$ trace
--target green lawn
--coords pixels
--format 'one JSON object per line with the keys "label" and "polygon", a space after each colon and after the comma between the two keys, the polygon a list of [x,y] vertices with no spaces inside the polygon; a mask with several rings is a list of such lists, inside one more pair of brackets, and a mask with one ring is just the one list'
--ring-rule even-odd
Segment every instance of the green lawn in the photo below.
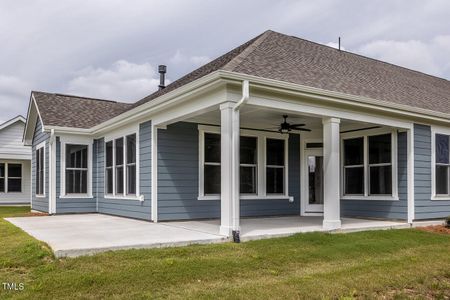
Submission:
{"label": "green lawn", "polygon": [[[365,232],[348,234],[333,234],[313,233],[296,235],[291,237],[250,242],[239,244],[232,243],[159,249],[119,251],[72,259],[55,259],[46,245],[39,242],[4,220],[0,218],[0,278],[2,282],[25,283],[24,291],[5,292],[1,285],[0,298],[66,299],[77,298],[125,298],[129,299],[152,298],[228,298],[232,299],[299,298],[399,298],[450,298],[450,236],[423,232],[415,230],[397,230]],[[0,207],[0,217],[27,215],[28,209],[16,207]]]}

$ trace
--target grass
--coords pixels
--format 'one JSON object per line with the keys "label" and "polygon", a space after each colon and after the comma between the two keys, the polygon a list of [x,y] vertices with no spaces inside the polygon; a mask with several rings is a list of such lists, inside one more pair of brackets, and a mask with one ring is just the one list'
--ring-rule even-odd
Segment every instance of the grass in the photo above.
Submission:
{"label": "grass", "polygon": [[[291,237],[249,242],[240,244],[231,243],[159,249],[117,251],[91,256],[68,259],[55,259],[47,246],[31,237],[5,220],[0,219],[0,281],[5,282],[25,283],[24,291],[4,291],[1,285],[0,298],[67,299],[81,298],[88,299],[106,298],[123,299],[172,298],[195,299],[202,298],[211,299],[222,298],[235,299],[297,298],[365,299],[380,298],[384,299],[425,298],[450,299],[450,236],[413,230],[394,230],[339,234],[312,233],[296,235]],[[0,207],[0,217],[27,215],[29,208],[11,207]]]}

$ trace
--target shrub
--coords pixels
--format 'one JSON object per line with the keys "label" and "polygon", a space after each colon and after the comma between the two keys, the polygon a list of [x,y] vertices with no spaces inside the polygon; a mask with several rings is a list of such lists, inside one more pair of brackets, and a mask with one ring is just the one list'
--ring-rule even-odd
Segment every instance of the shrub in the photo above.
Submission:
{"label": "shrub", "polygon": [[445,220],[445,226],[446,228],[450,228],[450,216],[448,216]]}

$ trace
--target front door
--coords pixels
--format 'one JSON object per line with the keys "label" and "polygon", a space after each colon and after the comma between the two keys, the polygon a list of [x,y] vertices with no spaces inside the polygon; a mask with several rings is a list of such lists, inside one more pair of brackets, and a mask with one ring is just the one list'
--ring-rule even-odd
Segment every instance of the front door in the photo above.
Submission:
{"label": "front door", "polygon": [[306,182],[306,186],[308,190],[306,202],[305,213],[323,213],[324,188],[323,179],[323,153],[322,149],[311,149],[309,150],[305,150],[305,160],[306,158],[305,166],[307,166]]}

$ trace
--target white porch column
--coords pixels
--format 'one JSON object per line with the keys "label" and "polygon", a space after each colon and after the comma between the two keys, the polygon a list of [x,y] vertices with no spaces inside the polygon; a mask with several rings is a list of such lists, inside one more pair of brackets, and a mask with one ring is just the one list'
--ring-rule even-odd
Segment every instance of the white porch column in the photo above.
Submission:
{"label": "white porch column", "polygon": [[414,189],[415,191],[414,184],[414,125],[412,124],[410,129],[407,132],[407,172],[407,207],[408,223],[412,224],[415,218],[415,200]]}
{"label": "white porch column", "polygon": [[339,130],[340,126],[340,119],[336,118],[325,118],[322,120],[323,126],[323,141],[324,163],[324,213],[323,228],[329,230],[337,229],[341,228],[340,211],[340,134]]}
{"label": "white porch column", "polygon": [[224,235],[230,236],[233,231],[239,231],[239,220],[240,216],[239,211],[239,111],[234,110],[234,102],[228,102],[223,104],[220,106],[221,112],[221,220],[220,233]]}

